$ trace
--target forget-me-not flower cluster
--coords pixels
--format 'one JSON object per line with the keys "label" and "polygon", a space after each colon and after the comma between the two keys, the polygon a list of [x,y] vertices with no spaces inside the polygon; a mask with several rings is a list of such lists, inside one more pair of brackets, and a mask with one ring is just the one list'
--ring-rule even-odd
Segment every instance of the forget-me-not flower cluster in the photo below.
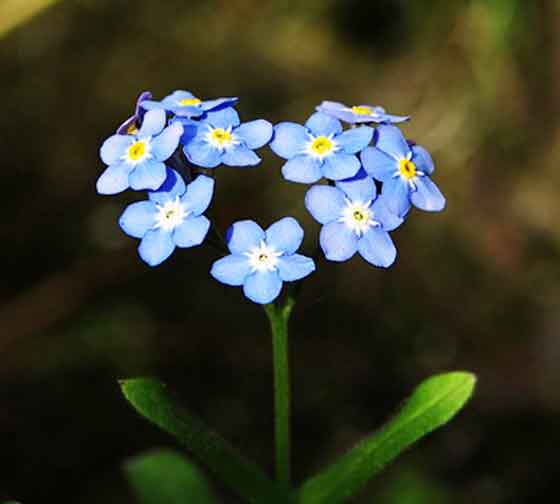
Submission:
{"label": "forget-me-not flower cluster", "polygon": [[[311,215],[321,226],[317,243],[327,260],[339,262],[348,260],[357,254],[374,266],[388,268],[395,260],[397,252],[390,234],[409,217],[411,206],[426,211],[441,211],[445,205],[445,198],[431,179],[434,169],[433,159],[426,149],[407,140],[397,125],[409,120],[409,116],[389,114],[381,106],[363,105],[348,106],[335,101],[323,101],[304,123],[282,122],[274,126],[263,118],[242,123],[234,107],[239,99],[235,97],[204,99],[184,90],[177,90],[160,100],[154,100],[150,92],[144,92],[138,97],[134,112],[101,146],[100,157],[106,167],[97,180],[97,192],[111,196],[129,189],[142,192],[145,199],[129,204],[119,218],[119,225],[126,234],[139,240],[138,254],[149,266],[157,266],[170,257],[176,248],[192,248],[209,241],[208,234],[213,233],[213,244],[221,238],[215,224],[205,215],[214,195],[214,169],[220,166],[245,167],[260,165],[261,159],[255,151],[269,144],[272,151],[283,160],[278,169],[285,181],[311,185],[305,196],[304,205]],[[301,280],[316,270],[316,263],[311,257],[298,253],[305,233],[294,217],[283,217],[264,230],[253,220],[242,220],[231,224],[221,245],[229,254],[214,261],[210,269],[211,276],[223,284],[240,287],[247,298],[259,304],[272,303],[280,294],[284,283]]]}

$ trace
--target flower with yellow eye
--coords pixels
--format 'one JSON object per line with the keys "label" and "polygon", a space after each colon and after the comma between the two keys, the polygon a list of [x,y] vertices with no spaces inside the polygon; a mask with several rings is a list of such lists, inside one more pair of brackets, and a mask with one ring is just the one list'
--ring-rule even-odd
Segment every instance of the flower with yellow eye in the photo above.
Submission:
{"label": "flower with yellow eye", "polygon": [[399,123],[409,120],[410,116],[401,116],[388,114],[382,106],[360,105],[348,106],[342,103],[330,101],[323,101],[320,105],[316,107],[316,110],[351,124],[362,123]]}
{"label": "flower with yellow eye", "polygon": [[188,160],[195,165],[207,168],[214,168],[221,164],[229,166],[252,166],[260,163],[261,159],[252,150],[262,147],[270,141],[273,131],[272,124],[265,120],[259,119],[241,124],[237,113],[233,108],[229,107],[221,110],[207,112],[198,125],[195,137],[185,145],[184,152]]}
{"label": "flower with yellow eye", "polygon": [[199,245],[204,241],[210,226],[210,222],[203,214],[211,202],[214,186],[214,180],[204,175],[200,175],[190,184],[186,185],[180,175],[171,169],[167,169],[167,178],[162,188],[157,191],[149,192],[149,199],[131,204],[125,210],[119,220],[119,224],[123,231],[130,236],[141,239],[138,249],[141,259],[151,266],[155,266],[161,263],[171,255],[176,247],[187,248]]}
{"label": "flower with yellow eye", "polygon": [[323,226],[320,233],[320,245],[327,259],[339,262],[348,260],[358,252],[368,262],[379,267],[389,267],[396,259],[396,250],[389,233],[402,223],[403,219],[389,210],[384,196],[377,196],[375,182],[361,169],[356,176],[350,179],[336,182],[335,186],[317,185],[311,187],[305,196],[305,206],[314,218]]}
{"label": "flower with yellow eye", "polygon": [[171,157],[178,146],[183,130],[181,123],[174,123],[166,128],[166,116],[164,110],[152,110],[145,113],[140,129],[136,133],[123,135],[119,134],[109,137],[102,145],[100,149],[100,156],[103,162],[108,166],[98,179],[96,186],[99,194],[117,194],[130,187],[135,190],[156,190],[163,184],[166,178],[166,168],[164,161]]}
{"label": "flower with yellow eye", "polygon": [[288,161],[282,166],[282,174],[286,180],[302,183],[314,183],[323,177],[333,180],[340,180],[354,176],[360,168],[360,163],[355,154],[367,146],[373,137],[373,129],[366,126],[351,129],[343,132],[340,121],[323,113],[317,112],[312,115],[303,126],[292,122],[284,122],[275,126],[273,139],[270,146],[275,153]]}
{"label": "flower with yellow eye", "polygon": [[420,209],[427,211],[441,211],[445,206],[445,198],[429,176],[435,171],[433,161],[427,150],[417,145],[412,145],[408,143],[399,129],[392,125],[380,125],[376,131],[375,147],[369,147],[362,152],[361,157],[364,168],[368,174],[383,183],[382,194],[386,196],[390,208],[399,215],[404,216],[410,208],[411,204]]}
{"label": "flower with yellow eye", "polygon": [[148,100],[142,102],[142,107],[147,110],[158,109],[163,109],[178,116],[185,117],[198,117],[209,111],[232,106],[238,101],[237,97],[220,98],[208,100],[203,100],[187,91],[181,90],[177,90],[164,98],[160,101]]}

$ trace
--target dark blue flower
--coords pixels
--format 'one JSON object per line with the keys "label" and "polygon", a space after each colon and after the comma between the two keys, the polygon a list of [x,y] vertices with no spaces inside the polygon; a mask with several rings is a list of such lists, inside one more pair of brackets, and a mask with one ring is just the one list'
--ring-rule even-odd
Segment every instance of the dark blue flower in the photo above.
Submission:
{"label": "dark blue flower", "polygon": [[275,153],[288,161],[282,166],[282,173],[285,179],[295,182],[304,183],[314,183],[323,177],[333,180],[340,180],[354,176],[360,168],[360,163],[355,154],[367,146],[372,139],[373,129],[366,126],[351,129],[343,132],[341,123],[336,119],[322,113],[316,112],[308,119],[304,126],[291,122],[284,122],[275,126],[273,139],[270,146]]}
{"label": "dark blue flower", "polygon": [[377,128],[375,147],[369,147],[362,152],[361,157],[364,168],[372,176],[383,183],[382,192],[386,197],[391,210],[403,217],[408,211],[411,204],[422,210],[431,211],[441,211],[445,206],[445,198],[429,176],[434,172],[434,165],[430,154],[422,147],[415,145],[410,145],[396,126],[390,125],[382,125]]}
{"label": "dark blue flower", "polygon": [[166,116],[164,110],[153,110],[146,113],[143,119],[142,126],[136,134],[130,135],[114,135],[105,140],[100,150],[101,159],[108,166],[97,181],[97,191],[101,194],[116,194],[130,187],[135,190],[157,190],[166,179],[166,168],[164,163],[173,153],[177,147],[183,131],[182,125],[177,122],[165,128]]}
{"label": "dark blue flower", "polygon": [[250,166],[258,164],[261,160],[252,150],[263,146],[270,141],[273,131],[272,125],[268,121],[260,119],[241,124],[237,113],[232,107],[206,113],[204,118],[198,125],[195,137],[185,145],[184,152],[189,161],[196,165],[207,168],[214,168],[222,163],[228,166]]}
{"label": "dark blue flower", "polygon": [[160,190],[149,193],[149,200],[133,203],[126,208],[119,220],[120,226],[126,234],[141,240],[138,250],[140,257],[151,266],[159,265],[170,256],[176,247],[186,248],[200,245],[206,237],[211,223],[203,214],[211,202],[214,186],[213,179],[204,175],[200,175],[192,182],[186,186],[183,180],[177,172],[167,169],[168,178]]}
{"label": "dark blue flower", "polygon": [[316,108],[318,112],[322,112],[348,123],[354,124],[357,123],[369,123],[373,122],[380,123],[398,123],[409,120],[410,116],[401,116],[388,114],[383,107],[366,105],[356,105],[350,107],[338,102],[328,101],[324,101]]}
{"label": "dark blue flower", "polygon": [[304,233],[301,227],[296,220],[290,217],[286,217],[273,224],[265,231],[255,222],[248,220],[236,222],[229,229],[227,235],[228,246],[231,254],[216,261],[213,265],[210,274],[222,283],[233,286],[242,286],[245,296],[256,303],[266,304],[271,302],[279,296],[284,281],[289,282],[299,280],[307,276],[315,270],[314,261],[310,258],[296,253],[302,242]]}
{"label": "dark blue flower", "polygon": [[177,90],[172,93],[160,101],[147,100],[142,103],[142,107],[147,110],[158,109],[163,109],[178,116],[187,117],[198,117],[209,111],[221,108],[229,107],[238,101],[238,97],[231,97],[208,100],[201,100],[188,91],[181,90]]}
{"label": "dark blue flower", "polygon": [[142,102],[152,99],[152,94],[148,91],[144,91],[138,96],[135,108],[135,113],[120,125],[115,133],[122,135],[134,135],[138,133],[140,123],[145,112],[141,106]]}
{"label": "dark blue flower", "polygon": [[314,218],[323,225],[320,234],[320,245],[327,259],[334,261],[346,261],[358,252],[368,262],[379,267],[388,267],[394,262],[397,252],[389,233],[404,221],[388,209],[385,196],[376,196],[376,187],[373,180],[361,170],[356,176],[348,180],[336,182],[335,187],[324,185],[316,185],[310,188],[305,197],[305,206]]}

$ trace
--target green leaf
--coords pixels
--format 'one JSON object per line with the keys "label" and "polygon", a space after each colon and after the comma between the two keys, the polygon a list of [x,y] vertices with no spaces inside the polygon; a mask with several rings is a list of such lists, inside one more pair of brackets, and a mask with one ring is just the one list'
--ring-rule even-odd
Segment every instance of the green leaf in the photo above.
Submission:
{"label": "green leaf", "polygon": [[474,389],[476,377],[472,374],[461,371],[433,376],[417,387],[398,415],[378,432],[364,439],[332,465],[304,483],[298,493],[298,502],[303,504],[324,503],[335,504],[346,500],[359,491],[364,484],[404,450],[419,439],[450,420],[462,407],[470,397]]}
{"label": "green leaf", "polygon": [[206,480],[201,471],[183,456],[171,450],[157,450],[129,460],[124,466],[129,481],[140,500],[141,504],[186,504],[190,503],[205,504],[211,504],[215,502],[210,493]]}
{"label": "green leaf", "polygon": [[281,488],[267,477],[256,465],[243,457],[222,438],[211,430],[200,420],[179,407],[159,380],[150,378],[124,379],[120,383],[124,396],[139,413],[165,431],[171,434],[186,448],[190,451],[225,483],[250,502],[283,503],[289,502],[289,498]]}

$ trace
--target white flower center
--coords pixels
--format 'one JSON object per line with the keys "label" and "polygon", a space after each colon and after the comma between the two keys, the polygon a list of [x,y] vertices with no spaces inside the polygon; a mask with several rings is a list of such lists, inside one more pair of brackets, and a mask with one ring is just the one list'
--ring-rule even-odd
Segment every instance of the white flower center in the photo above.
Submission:
{"label": "white flower center", "polygon": [[244,254],[248,257],[248,261],[251,268],[252,272],[260,272],[273,271],[277,268],[278,259],[284,252],[278,252],[272,247],[268,246],[265,242],[261,240],[260,244]]}
{"label": "white flower center", "polygon": [[316,159],[322,160],[337,151],[339,147],[334,139],[334,133],[328,136],[321,135],[319,136],[314,136],[308,133],[309,140],[305,146],[303,153],[307,154]]}
{"label": "white flower center", "polygon": [[124,154],[121,158],[122,159],[129,164],[136,165],[146,160],[147,159],[151,158],[151,140],[150,136],[145,138],[137,139],[127,148]]}
{"label": "white flower center", "polygon": [[423,171],[419,170],[415,163],[411,160],[412,156],[412,152],[410,152],[404,157],[396,158],[398,165],[398,169],[393,173],[393,178],[399,178],[408,184],[408,185],[412,191],[417,191],[416,177],[422,177],[426,175]]}
{"label": "white flower center", "polygon": [[339,220],[352,230],[356,235],[361,236],[368,231],[370,227],[377,227],[381,224],[373,219],[373,213],[371,209],[372,200],[367,202],[346,200],[346,206],[343,210],[342,215]]}
{"label": "white flower center", "polygon": [[158,212],[155,218],[156,222],[154,229],[162,228],[165,231],[170,231],[182,224],[186,217],[188,216],[189,212],[181,202],[178,196],[173,200],[168,200],[162,205],[157,205]]}
{"label": "white flower center", "polygon": [[232,127],[230,124],[227,129],[221,128],[215,128],[209,127],[206,136],[206,140],[215,148],[222,150],[224,150],[240,143],[240,142],[235,136],[232,132]]}

